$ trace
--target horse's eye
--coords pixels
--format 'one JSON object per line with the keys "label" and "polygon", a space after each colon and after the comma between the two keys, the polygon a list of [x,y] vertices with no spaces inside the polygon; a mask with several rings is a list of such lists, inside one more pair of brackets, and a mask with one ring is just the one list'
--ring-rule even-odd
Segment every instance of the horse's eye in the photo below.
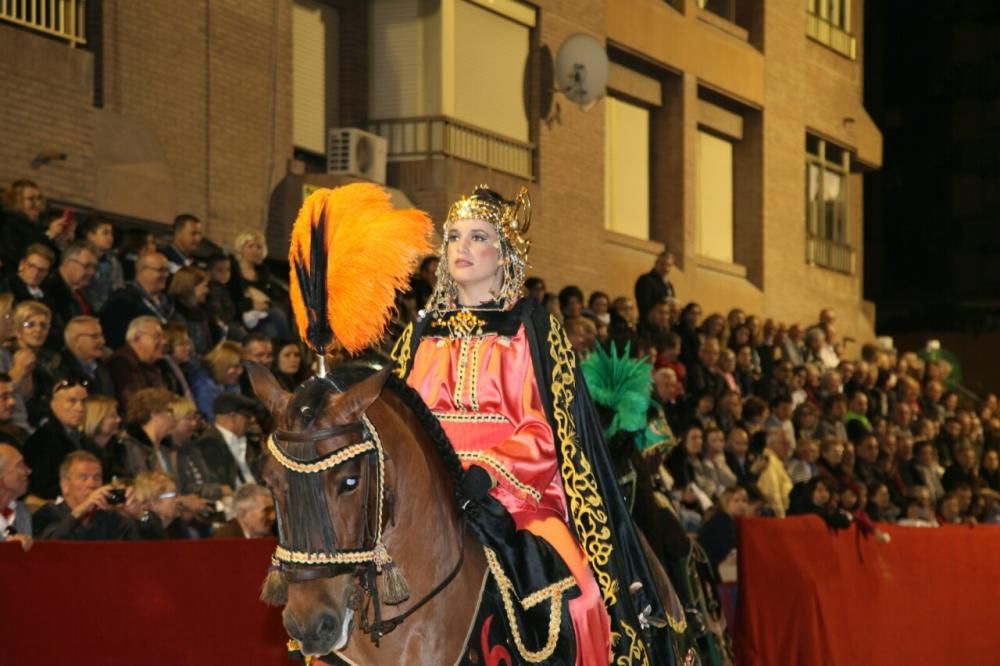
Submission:
{"label": "horse's eye", "polygon": [[342,494],[349,493],[357,489],[359,481],[359,476],[349,476],[341,479],[338,489],[338,494]]}

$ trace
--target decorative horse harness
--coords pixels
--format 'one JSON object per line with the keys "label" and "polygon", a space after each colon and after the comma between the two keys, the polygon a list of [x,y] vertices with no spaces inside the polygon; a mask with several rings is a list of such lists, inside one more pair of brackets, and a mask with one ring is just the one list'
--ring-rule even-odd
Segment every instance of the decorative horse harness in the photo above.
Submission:
{"label": "decorative horse harness", "polygon": [[[377,647],[380,638],[389,633],[448,586],[461,569],[464,561],[465,519],[461,521],[458,560],[451,572],[412,607],[393,617],[383,620],[381,604],[396,605],[408,599],[411,592],[383,543],[383,532],[387,517],[391,519],[393,495],[385,480],[385,463],[387,456],[377,430],[365,414],[361,420],[312,432],[275,431],[268,440],[268,449],[276,461],[293,475],[288,480],[290,499],[294,488],[324,517],[320,525],[306,525],[307,518],[292,523],[291,516],[278,515],[279,543],[272,557],[272,566],[277,567],[289,582],[300,582],[339,575],[345,566],[355,565],[357,581],[349,596],[348,605],[353,611],[360,611],[365,595],[371,599],[374,619],[369,623],[366,604],[360,615],[362,632],[368,633]],[[366,488],[364,508],[364,534],[360,548],[338,550],[320,474],[364,455],[368,464],[368,479],[376,478],[374,522],[370,514],[370,488]],[[361,441],[311,459],[303,459],[287,452],[279,444],[313,444],[329,438],[347,434],[361,434]],[[318,527],[324,545],[318,549],[299,535]]]}

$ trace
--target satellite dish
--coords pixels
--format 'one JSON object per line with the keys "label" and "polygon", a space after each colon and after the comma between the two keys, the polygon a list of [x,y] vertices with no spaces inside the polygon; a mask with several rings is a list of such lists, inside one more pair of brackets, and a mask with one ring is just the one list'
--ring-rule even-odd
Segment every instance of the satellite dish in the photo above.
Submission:
{"label": "satellite dish", "polygon": [[587,106],[604,96],[606,89],[609,65],[605,45],[590,35],[579,33],[567,39],[558,50],[555,63],[555,83],[557,89],[578,105]]}

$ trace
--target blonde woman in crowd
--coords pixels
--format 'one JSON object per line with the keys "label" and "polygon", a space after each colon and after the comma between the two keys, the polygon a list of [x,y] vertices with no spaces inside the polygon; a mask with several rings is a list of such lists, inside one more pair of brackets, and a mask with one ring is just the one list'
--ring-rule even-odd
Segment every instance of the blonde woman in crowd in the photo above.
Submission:
{"label": "blonde woman in crowd", "polygon": [[240,393],[239,378],[242,372],[241,362],[243,354],[242,346],[232,341],[223,341],[203,357],[203,365],[189,377],[189,381],[195,404],[209,422],[214,422],[213,402],[223,392]]}
{"label": "blonde woman in crowd", "polygon": [[125,461],[125,450],[119,438],[122,420],[118,410],[117,399],[102,395],[92,395],[87,398],[82,429],[85,446],[102,459],[102,468],[105,481],[109,481],[116,476],[127,476],[128,472]]}
{"label": "blonde woman in crowd", "polygon": [[134,492],[141,511],[137,524],[140,539],[157,540],[176,538],[190,538],[190,533],[185,521],[181,517],[181,505],[176,483],[173,476],[158,470],[139,473],[134,482]]}
{"label": "blonde woman in crowd", "polygon": [[293,338],[288,321],[288,300],[287,289],[282,288],[271,276],[265,262],[268,251],[263,235],[255,231],[247,231],[237,235],[233,244],[234,253],[233,267],[228,285],[232,299],[248,331],[259,333],[278,339],[289,339]]}

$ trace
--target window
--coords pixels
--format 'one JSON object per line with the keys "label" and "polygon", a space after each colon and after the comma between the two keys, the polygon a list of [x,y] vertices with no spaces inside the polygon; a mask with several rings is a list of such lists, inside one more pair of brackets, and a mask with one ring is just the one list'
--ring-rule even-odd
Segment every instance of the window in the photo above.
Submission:
{"label": "window", "polygon": [[806,197],[807,261],[844,272],[853,272],[853,251],[848,243],[847,232],[847,216],[849,161],[849,152],[843,148],[812,135],[806,135]]}
{"label": "window", "polygon": [[856,39],[851,33],[851,0],[807,0],[807,33],[809,37],[852,59],[856,59]]}
{"label": "window", "polygon": [[335,126],[337,115],[337,70],[335,58],[338,29],[338,13],[330,7],[312,0],[295,0],[292,5],[292,125],[293,143],[297,148],[320,155],[326,155],[327,132],[329,127]]}
{"label": "window", "polygon": [[698,0],[698,7],[717,15],[731,22],[736,22],[736,0]]}
{"label": "window", "polygon": [[605,229],[646,240],[649,236],[650,130],[648,109],[609,95],[605,100]]}
{"label": "window", "polygon": [[698,248],[699,255],[732,264],[734,258],[733,209],[733,143],[715,134],[700,130],[698,134],[697,200]]}

